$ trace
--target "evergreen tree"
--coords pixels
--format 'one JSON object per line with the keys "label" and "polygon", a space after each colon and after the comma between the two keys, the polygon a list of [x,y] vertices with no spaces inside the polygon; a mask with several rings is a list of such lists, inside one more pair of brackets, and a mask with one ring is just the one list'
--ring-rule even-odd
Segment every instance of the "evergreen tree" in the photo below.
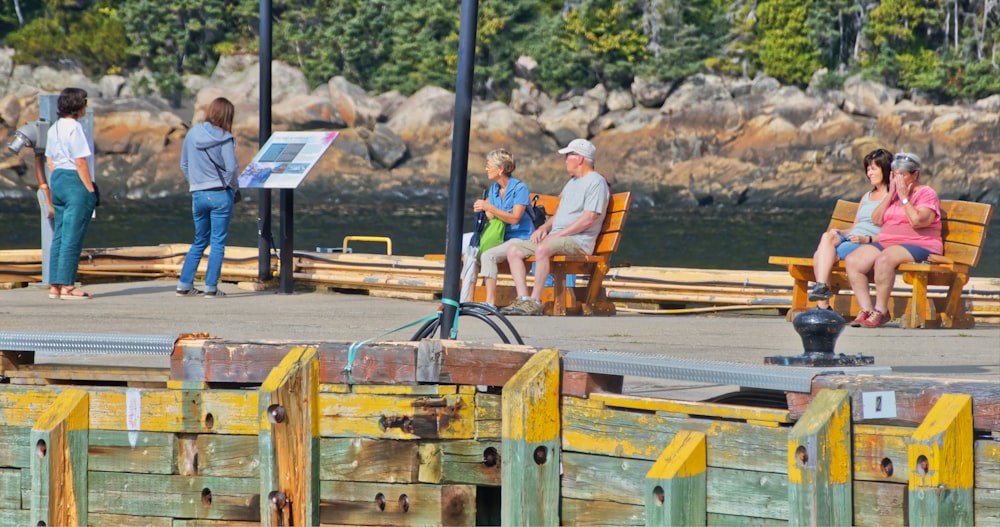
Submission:
{"label": "evergreen tree", "polygon": [[812,0],[760,0],[757,11],[759,18],[757,32],[761,66],[767,74],[785,83],[804,85],[808,83],[813,73],[821,67],[819,48],[810,38],[806,23],[808,11],[813,4]]}
{"label": "evergreen tree", "polygon": [[641,72],[661,80],[676,80],[692,75],[705,67],[706,60],[721,55],[731,30],[723,0],[654,0],[647,3],[645,17],[645,32],[648,36],[650,58],[637,68]]}

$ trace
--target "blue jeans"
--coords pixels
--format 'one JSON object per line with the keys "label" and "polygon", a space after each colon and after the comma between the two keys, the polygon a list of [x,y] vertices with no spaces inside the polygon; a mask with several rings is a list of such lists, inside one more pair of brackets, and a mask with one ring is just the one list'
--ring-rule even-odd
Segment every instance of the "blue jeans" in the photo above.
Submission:
{"label": "blue jeans", "polygon": [[216,292],[221,272],[228,235],[228,229],[233,207],[234,191],[230,189],[216,191],[195,191],[192,195],[192,210],[195,229],[195,239],[184,261],[178,284],[178,289],[185,290],[192,288],[195,276],[205,249],[211,246],[205,277],[205,292]]}
{"label": "blue jeans", "polygon": [[57,169],[50,175],[50,183],[54,214],[53,235],[50,251],[49,282],[53,285],[73,285],[76,281],[77,272],[84,238],[93,214],[96,203],[96,195],[86,189],[77,170]]}

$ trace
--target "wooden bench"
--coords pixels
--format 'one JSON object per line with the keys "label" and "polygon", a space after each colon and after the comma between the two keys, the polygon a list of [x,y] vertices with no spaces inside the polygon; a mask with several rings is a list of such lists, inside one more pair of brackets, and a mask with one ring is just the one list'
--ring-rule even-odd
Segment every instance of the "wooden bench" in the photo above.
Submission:
{"label": "wooden bench", "polygon": [[[988,204],[961,201],[941,200],[941,207],[944,256],[932,255],[926,263],[903,263],[896,270],[902,274],[904,282],[912,286],[912,295],[906,302],[901,324],[903,328],[974,328],[974,318],[966,312],[964,303],[961,297],[962,289],[969,279],[970,270],[977,265],[982,253],[983,242],[994,208]],[[812,258],[771,256],[768,263],[786,266],[794,281],[791,310],[787,313],[789,320],[810,307],[807,297],[809,282],[815,282]],[[857,203],[840,200],[837,204],[827,229],[847,229],[852,226],[856,215]],[[828,284],[835,295],[842,289],[850,289],[843,261],[839,261],[833,268]],[[948,287],[945,298],[928,298],[928,285]],[[849,309],[840,309],[831,301],[831,305],[851,318],[857,314],[858,306],[852,295]]]}
{"label": "wooden bench", "polygon": [[[615,315],[615,307],[606,297],[602,284],[604,278],[610,269],[610,259],[620,245],[623,229],[632,200],[631,192],[611,194],[606,215],[592,255],[578,256],[556,256],[552,257],[550,273],[553,278],[551,301],[548,294],[544,295],[545,313],[560,316],[568,314],[599,315]],[[559,196],[538,194],[538,204],[543,205],[550,216],[555,214],[559,201]],[[498,287],[497,299],[499,306],[512,301],[515,295],[509,287]],[[566,275],[579,275],[588,279],[585,287],[566,288]],[[474,292],[474,300],[481,301],[485,300],[485,287],[478,282]],[[509,268],[504,261],[499,267],[499,272],[509,274]],[[535,260],[532,256],[525,261],[529,266]],[[532,200],[537,195],[532,193]]]}

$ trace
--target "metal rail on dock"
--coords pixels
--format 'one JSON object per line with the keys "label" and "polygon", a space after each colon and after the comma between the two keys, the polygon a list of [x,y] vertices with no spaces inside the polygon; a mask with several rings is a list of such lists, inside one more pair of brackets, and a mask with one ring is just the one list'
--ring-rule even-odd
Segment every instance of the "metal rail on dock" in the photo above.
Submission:
{"label": "metal rail on dock", "polygon": [[563,365],[567,370],[591,373],[700,382],[721,385],[734,385],[744,387],[806,393],[810,392],[813,378],[819,375],[858,374],[884,375],[892,372],[891,368],[872,366],[850,367],[841,366],[829,367],[808,367],[770,366],[649,356],[619,352],[595,351],[571,351],[563,355]]}
{"label": "metal rail on dock", "polygon": [[92,334],[32,332],[12,332],[0,331],[0,351],[26,351],[50,354],[79,354],[170,355],[177,340],[177,335]]}

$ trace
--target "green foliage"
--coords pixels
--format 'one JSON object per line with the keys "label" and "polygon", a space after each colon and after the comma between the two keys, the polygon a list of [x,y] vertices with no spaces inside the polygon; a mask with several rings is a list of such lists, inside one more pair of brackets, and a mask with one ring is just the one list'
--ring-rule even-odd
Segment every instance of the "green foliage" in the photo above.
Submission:
{"label": "green foliage", "polygon": [[[528,55],[538,63],[531,80],[551,95],[587,89],[599,82],[610,88],[629,86],[635,74],[671,82],[704,70],[751,77],[760,69],[784,82],[804,85],[820,67],[832,72],[820,80],[821,86],[839,86],[846,72],[859,72],[873,79],[943,101],[978,98],[1000,92],[1000,3],[946,0],[479,0],[474,89],[479,97],[505,100],[517,85],[513,67],[520,54]],[[183,75],[211,73],[221,55],[258,52],[260,3],[256,0],[11,0],[0,3],[0,41],[15,49],[18,64],[76,65],[92,76],[146,69],[162,94],[179,104],[183,94]],[[454,0],[272,0],[273,56],[300,68],[313,88],[339,74],[370,91],[398,90],[407,95],[428,84],[454,89],[461,1]]]}
{"label": "green foliage", "polygon": [[562,42],[563,46],[577,57],[582,67],[588,68],[596,82],[603,83],[609,88],[631,85],[633,68],[647,58],[648,37],[640,31],[636,14],[636,3],[632,0],[592,0],[570,10],[565,19],[566,32]]}
{"label": "green foliage", "polygon": [[819,60],[820,53],[815,43],[810,39],[806,30],[806,17],[811,4],[811,0],[761,0],[758,5],[757,13],[759,18],[757,32],[759,36],[759,56],[765,72],[780,81],[803,86],[808,83],[813,73],[822,66]]}
{"label": "green foliage", "polygon": [[112,9],[101,8],[80,12],[64,12],[55,17],[37,18],[7,35],[6,44],[16,50],[15,61],[21,64],[58,66],[70,63],[78,66],[89,76],[99,76],[109,73],[117,73],[128,63],[129,57],[127,52],[124,28]]}

